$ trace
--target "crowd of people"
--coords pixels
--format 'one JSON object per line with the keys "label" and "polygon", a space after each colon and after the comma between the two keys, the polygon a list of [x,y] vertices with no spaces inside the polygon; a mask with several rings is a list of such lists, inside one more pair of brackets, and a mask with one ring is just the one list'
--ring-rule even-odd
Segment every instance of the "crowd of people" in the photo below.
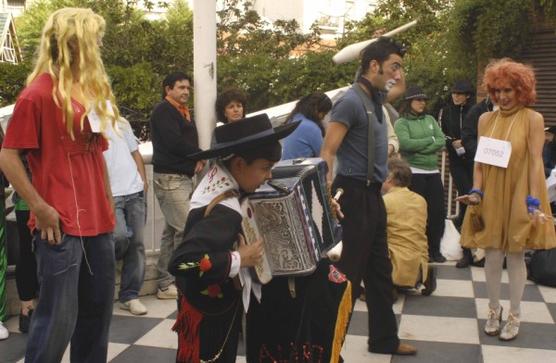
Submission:
{"label": "crowd of people", "polygon": [[[178,300],[178,315],[173,329],[178,333],[177,362],[234,362],[244,319],[248,362],[300,361],[308,362],[341,361],[340,353],[356,298],[363,297],[369,312],[368,350],[373,353],[414,355],[417,348],[400,341],[393,306],[397,293],[409,289],[428,297],[436,289],[436,272],[432,264],[446,261],[440,250],[446,219],[444,188],[439,167],[439,153],[445,148],[461,204],[460,213],[454,220],[465,252],[456,267],[464,268],[475,262],[470,249],[484,249],[489,309],[483,332],[507,341],[517,337],[520,324],[520,303],[526,280],[524,250],[556,248],[556,238],[544,179],[556,165],[553,129],[545,129],[542,115],[529,108],[536,98],[534,70],[507,58],[494,61],[487,66],[483,81],[488,97],[474,105],[474,89],[469,81],[457,81],[451,89],[451,98],[436,119],[426,111],[428,96],[419,85],[405,85],[403,46],[382,36],[361,51],[359,71],[353,83],[336,102],[320,91],[302,97],[282,125],[274,127],[266,114],[246,118],[247,96],[238,88],[225,89],[217,98],[215,108],[218,124],[209,150],[200,150],[195,120],[188,107],[193,79],[183,72],[170,73],[162,82],[162,99],[153,109],[150,120],[154,170],[152,187],[165,221],[157,267],[157,298]],[[114,295],[116,259],[122,262],[119,307],[137,316],[149,313],[139,297],[145,274],[144,226],[149,182],[131,125],[121,117],[100,57],[105,20],[89,9],[65,8],[52,13],[43,30],[36,65],[18,99],[0,151],[0,169],[13,187],[20,247],[15,279],[21,304],[19,329],[29,334],[25,362],[59,362],[71,341],[70,361],[105,362]],[[244,220],[251,217],[247,197],[272,177],[272,167],[280,160],[321,157],[327,165],[326,181],[329,195],[342,195],[328,202],[343,230],[342,253],[337,262],[322,258],[311,275],[300,277],[276,277],[262,286],[250,273],[263,259],[265,241],[245,242]],[[509,312],[504,325],[499,293],[503,260],[507,261],[510,291]],[[0,323],[0,339],[7,339],[7,331]],[[6,261],[0,260],[0,275],[5,275]],[[484,156],[493,150],[506,159]],[[0,322],[6,315],[0,303]]]}

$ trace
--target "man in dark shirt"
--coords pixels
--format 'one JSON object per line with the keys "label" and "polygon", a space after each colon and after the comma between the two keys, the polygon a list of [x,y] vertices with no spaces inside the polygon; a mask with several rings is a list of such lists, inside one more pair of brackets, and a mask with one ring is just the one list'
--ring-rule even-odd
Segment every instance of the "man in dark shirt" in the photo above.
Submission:
{"label": "man in dark shirt", "polygon": [[186,105],[190,95],[191,81],[190,77],[180,72],[175,72],[167,76],[163,82],[163,101],[155,106],[150,119],[151,133],[153,148],[153,161],[154,173],[153,177],[154,191],[165,219],[165,225],[160,244],[160,254],[157,266],[158,274],[158,287],[157,296],[161,299],[176,299],[177,293],[173,277],[167,270],[169,260],[173,252],[182,241],[185,224],[189,207],[189,201],[193,188],[193,176],[203,169],[204,162],[191,159],[186,156],[199,151],[196,126]]}
{"label": "man in dark shirt", "polygon": [[386,212],[381,193],[382,184],[387,177],[388,133],[382,106],[384,92],[403,78],[402,66],[404,50],[395,42],[387,38],[380,38],[361,51],[361,75],[332,108],[330,121],[322,149],[321,156],[328,164],[329,169],[328,182],[332,183],[335,157],[338,161],[338,170],[331,190],[343,189],[344,193],[340,200],[341,208],[345,217],[342,221],[343,233],[343,249],[341,259],[337,265],[353,284],[353,297],[359,297],[361,280],[365,283],[366,302],[369,310],[369,351],[377,353],[394,354],[416,354],[416,348],[400,342],[397,333],[397,323],[392,309],[393,299],[392,265],[388,255],[386,236]]}

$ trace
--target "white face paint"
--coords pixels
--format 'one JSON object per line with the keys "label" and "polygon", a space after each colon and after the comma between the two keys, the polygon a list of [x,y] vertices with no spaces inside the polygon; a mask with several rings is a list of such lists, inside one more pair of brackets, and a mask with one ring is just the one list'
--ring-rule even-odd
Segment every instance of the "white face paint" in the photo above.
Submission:
{"label": "white face paint", "polygon": [[394,79],[390,79],[386,81],[385,88],[386,91],[388,91],[398,82]]}

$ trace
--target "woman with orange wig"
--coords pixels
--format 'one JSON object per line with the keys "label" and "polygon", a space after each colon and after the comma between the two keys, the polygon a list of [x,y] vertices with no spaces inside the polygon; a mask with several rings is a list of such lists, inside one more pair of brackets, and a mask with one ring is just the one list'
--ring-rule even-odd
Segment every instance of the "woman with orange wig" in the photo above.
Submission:
{"label": "woman with orange wig", "polygon": [[[526,269],[524,259],[524,249],[547,249],[556,247],[556,238],[550,210],[544,178],[542,153],[544,142],[544,121],[542,115],[527,107],[536,101],[536,81],[532,67],[505,58],[491,63],[486,68],[483,82],[494,102],[499,105],[499,110],[485,113],[480,117],[478,127],[479,145],[477,155],[490,149],[481,146],[489,142],[503,144],[511,151],[507,165],[494,162],[492,166],[486,158],[475,162],[474,170],[473,187],[467,195],[460,196],[459,200],[471,206],[467,211],[462,228],[462,246],[470,248],[483,248],[486,252],[485,272],[489,304],[488,318],[484,328],[485,333],[503,340],[513,340],[518,334],[520,322],[520,304],[526,281]],[[506,257],[509,280],[510,308],[505,325],[501,329],[502,309],[500,302],[501,279],[504,257]]]}

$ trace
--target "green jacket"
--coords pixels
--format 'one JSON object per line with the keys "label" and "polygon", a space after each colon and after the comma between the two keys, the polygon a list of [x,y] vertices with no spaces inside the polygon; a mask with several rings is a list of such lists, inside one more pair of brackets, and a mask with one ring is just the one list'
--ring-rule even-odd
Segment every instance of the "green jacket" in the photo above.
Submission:
{"label": "green jacket", "polygon": [[428,170],[433,170],[438,169],[438,157],[437,152],[445,146],[445,136],[437,122],[432,116],[425,114],[417,116],[410,114],[402,117],[396,121],[394,128],[399,140],[400,150],[402,155],[412,167]]}

